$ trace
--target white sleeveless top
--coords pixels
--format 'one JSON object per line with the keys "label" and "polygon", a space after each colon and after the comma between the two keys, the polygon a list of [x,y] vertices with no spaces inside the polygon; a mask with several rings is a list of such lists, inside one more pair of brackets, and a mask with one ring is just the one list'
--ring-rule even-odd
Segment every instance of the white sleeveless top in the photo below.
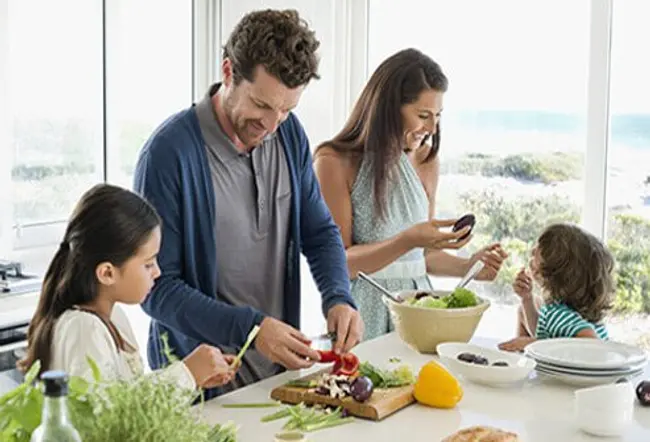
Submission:
{"label": "white sleeveless top", "polygon": [[[126,344],[136,351],[131,352],[118,349],[117,345],[106,324],[95,314],[75,309],[69,310],[62,314],[55,324],[52,343],[52,356],[50,369],[64,371],[70,375],[82,377],[89,381],[93,380],[91,368],[87,361],[88,357],[92,358],[100,370],[102,379],[112,379],[129,380],[144,374],[144,368],[134,333],[124,312],[116,305],[113,309],[111,320]],[[193,377],[186,366],[182,361],[178,361],[163,369],[149,374],[157,376],[168,376],[175,382],[188,389],[194,389],[196,385]]]}

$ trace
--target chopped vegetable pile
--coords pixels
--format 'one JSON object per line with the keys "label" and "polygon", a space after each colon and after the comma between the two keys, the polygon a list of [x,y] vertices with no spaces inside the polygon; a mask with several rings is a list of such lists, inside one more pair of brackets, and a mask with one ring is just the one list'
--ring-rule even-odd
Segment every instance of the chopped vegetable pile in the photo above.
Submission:
{"label": "chopped vegetable pile", "polygon": [[[379,369],[368,362],[359,363],[355,355],[354,359],[356,368],[351,375],[341,373],[341,369],[336,369],[336,365],[331,373],[324,373],[314,379],[300,379],[289,381],[286,385],[291,387],[308,389],[315,393],[337,399],[343,399],[351,396],[356,402],[365,402],[370,399],[375,388],[394,388],[415,384],[415,377],[409,365],[401,365],[392,370]],[[348,354],[340,357],[330,352],[322,352],[321,362],[332,362],[332,360],[339,360],[354,355]],[[396,363],[400,360],[396,358],[391,358],[390,363]]]}
{"label": "chopped vegetable pile", "polygon": [[414,384],[416,379],[411,368],[407,365],[402,365],[392,370],[385,370],[378,368],[367,362],[363,362],[360,366],[359,371],[361,375],[369,378],[373,383],[376,388],[392,388],[405,386]]}

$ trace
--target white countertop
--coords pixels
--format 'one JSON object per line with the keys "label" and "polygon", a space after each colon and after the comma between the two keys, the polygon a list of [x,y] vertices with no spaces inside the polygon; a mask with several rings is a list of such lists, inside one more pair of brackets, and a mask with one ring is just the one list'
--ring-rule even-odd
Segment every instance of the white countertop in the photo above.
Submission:
{"label": "white countertop", "polygon": [[[613,441],[638,442],[650,441],[650,407],[645,408],[635,403],[634,420],[624,437],[603,439],[587,435],[577,428],[573,418],[573,387],[538,378],[533,374],[526,383],[514,387],[494,388],[477,385],[460,378],[464,391],[464,397],[454,410],[436,409],[414,404],[378,422],[359,420],[350,424],[310,433],[308,440],[314,442],[334,441],[339,442],[354,441],[392,442],[402,440],[410,442],[422,441],[431,442],[438,441],[461,428],[474,425],[488,425],[516,432],[526,442],[562,442]],[[239,441],[244,442],[259,442],[272,441],[274,434],[280,430],[284,420],[261,424],[260,417],[278,410],[274,408],[258,409],[235,409],[221,408],[222,403],[241,403],[268,402],[271,389],[299,376],[297,372],[282,374],[215,399],[203,405],[204,416],[211,423],[222,423],[230,420],[239,425]],[[404,345],[395,333],[358,345],[355,352],[361,360],[368,360],[380,366],[386,366],[390,357],[398,357],[418,370],[423,364],[436,357],[429,355],[421,355]],[[474,343],[492,347],[495,343],[476,339]],[[650,380],[650,367],[646,370],[645,378]],[[634,380],[634,386],[639,382],[639,378]]]}
{"label": "white countertop", "polygon": [[26,323],[30,321],[37,307],[40,292],[28,292],[30,293],[12,294],[4,294],[0,293],[0,328],[5,328],[19,324]]}

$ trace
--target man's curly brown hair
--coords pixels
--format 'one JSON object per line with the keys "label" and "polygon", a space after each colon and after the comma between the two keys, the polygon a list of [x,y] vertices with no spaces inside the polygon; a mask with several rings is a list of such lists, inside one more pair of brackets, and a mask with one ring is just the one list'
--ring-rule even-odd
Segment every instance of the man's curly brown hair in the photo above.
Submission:
{"label": "man's curly brown hair", "polygon": [[317,53],[320,43],[313,32],[295,10],[275,10],[267,9],[246,14],[236,26],[230,35],[223,49],[223,57],[230,59],[233,67],[234,83],[238,84],[243,78],[252,83],[255,69],[259,65],[263,66],[267,72],[278,79],[287,87],[291,89],[307,84],[311,79],[320,79],[318,73],[319,57]]}
{"label": "man's curly brown hair", "polygon": [[538,239],[537,245],[540,256],[539,271],[543,288],[548,301],[564,303],[579,313],[584,319],[593,323],[598,323],[602,321],[606,313],[612,306],[614,291],[614,259],[612,255],[599,239],[575,225],[561,223],[549,226]]}

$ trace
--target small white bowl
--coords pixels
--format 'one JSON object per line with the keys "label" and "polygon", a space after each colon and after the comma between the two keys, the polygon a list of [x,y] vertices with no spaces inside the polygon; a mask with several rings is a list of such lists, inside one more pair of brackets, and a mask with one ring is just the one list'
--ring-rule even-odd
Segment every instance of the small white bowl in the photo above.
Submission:
{"label": "small white bowl", "polygon": [[[529,358],[518,354],[496,350],[472,344],[460,343],[443,343],[438,345],[437,350],[443,364],[447,366],[451,371],[470,381],[480,384],[498,386],[516,383],[527,379],[536,366],[536,362]],[[463,353],[469,353],[487,358],[489,365],[482,365],[459,360],[457,356]],[[499,361],[506,362],[509,366],[493,366],[492,364]]]}
{"label": "small white bowl", "polygon": [[632,419],[634,408],[634,390],[630,383],[621,383],[581,389],[575,392],[574,407],[577,424],[584,432],[594,435],[607,437],[620,436]]}
{"label": "small white bowl", "polygon": [[606,437],[613,437],[622,435],[633,419],[633,407],[626,408],[626,407],[617,410],[611,409],[606,410],[602,409],[583,407],[576,407],[575,412],[578,427],[586,433],[597,436]]}
{"label": "small white bowl", "polygon": [[612,409],[626,409],[633,406],[635,398],[635,393],[632,384],[628,382],[623,383],[602,385],[588,388],[583,388],[575,391],[574,395],[577,408],[586,408],[602,410],[604,411]]}

